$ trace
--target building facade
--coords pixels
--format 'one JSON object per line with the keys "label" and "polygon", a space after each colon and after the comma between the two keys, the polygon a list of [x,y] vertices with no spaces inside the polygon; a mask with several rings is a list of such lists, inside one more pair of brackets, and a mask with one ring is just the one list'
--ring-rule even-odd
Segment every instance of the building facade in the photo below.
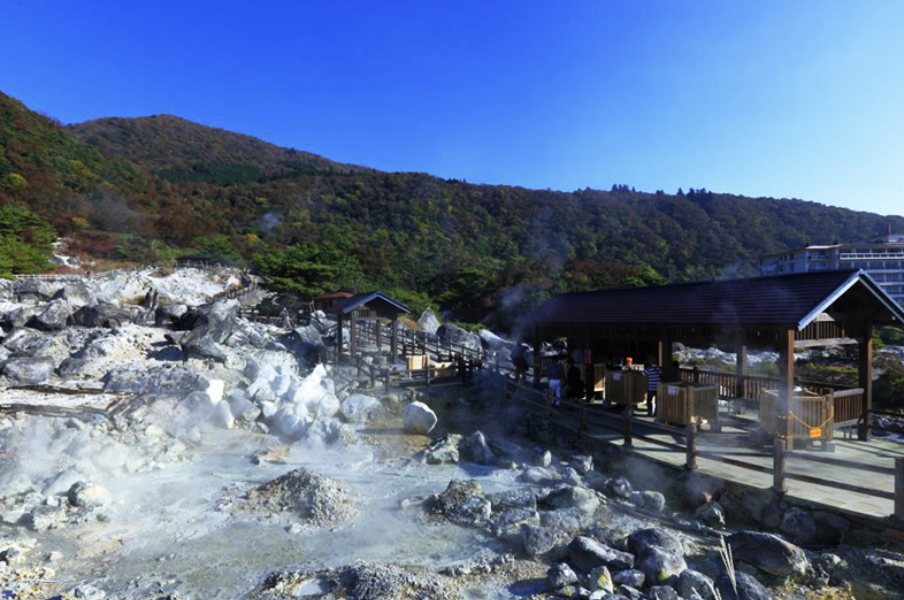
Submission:
{"label": "building facade", "polygon": [[904,306],[904,234],[891,234],[852,243],[828,245],[813,245],[803,248],[761,257],[759,266],[761,275],[775,275],[799,273],[824,270],[849,269],[863,269],[900,305]]}

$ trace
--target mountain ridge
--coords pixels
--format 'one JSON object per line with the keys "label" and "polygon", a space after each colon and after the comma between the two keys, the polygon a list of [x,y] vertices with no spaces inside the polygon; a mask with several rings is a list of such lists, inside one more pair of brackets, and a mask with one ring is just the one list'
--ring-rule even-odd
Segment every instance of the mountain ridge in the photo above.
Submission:
{"label": "mountain ridge", "polygon": [[[856,240],[882,233],[889,226],[904,232],[904,218],[826,206],[809,201],[746,197],[698,189],[674,194],[640,192],[621,184],[607,191],[587,189],[567,192],[470,183],[418,173],[386,172],[336,162],[315,154],[284,148],[246,135],[198,124],[172,115],[103,119],[62,127],[0,93],[0,203],[23,205],[50,220],[60,234],[72,237],[75,251],[120,260],[160,262],[182,251],[200,251],[252,264],[286,288],[306,292],[343,287],[351,289],[378,288],[396,292],[414,306],[428,304],[448,308],[465,319],[477,320],[507,303],[523,306],[554,292],[716,278],[730,268],[732,274],[750,274],[756,257],[809,243]],[[80,163],[90,174],[73,179]]]}

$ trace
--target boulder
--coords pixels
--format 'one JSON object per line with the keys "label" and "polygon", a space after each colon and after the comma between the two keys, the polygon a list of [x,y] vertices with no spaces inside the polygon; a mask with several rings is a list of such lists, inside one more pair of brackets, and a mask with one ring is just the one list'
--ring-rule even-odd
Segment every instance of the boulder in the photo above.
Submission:
{"label": "boulder", "polygon": [[813,517],[817,524],[816,543],[827,545],[836,545],[843,542],[850,530],[851,526],[850,521],[839,515],[824,511],[817,511],[813,513]]}
{"label": "boulder", "polygon": [[188,311],[188,307],[182,304],[171,304],[173,305],[160,306],[155,311],[155,325],[159,327],[166,326],[170,326],[176,324]]}
{"label": "boulder", "polygon": [[530,467],[521,473],[519,480],[526,483],[540,485],[554,485],[562,481],[561,475],[551,468],[537,467]]}
{"label": "boulder", "polygon": [[458,446],[461,436],[456,434],[449,434],[431,443],[423,452],[423,459],[428,464],[440,464],[449,463],[454,464],[459,462],[459,453]]}
{"label": "boulder", "polygon": [[533,511],[537,510],[537,502],[535,493],[532,490],[525,488],[509,490],[488,495],[487,498],[491,501],[494,511],[501,510],[505,508],[521,508],[528,509]]}
{"label": "boulder", "polygon": [[79,281],[68,284],[56,291],[52,297],[52,300],[62,299],[67,301],[73,307],[78,308],[96,303],[96,296],[93,290],[85,282]]}
{"label": "boulder", "polygon": [[811,514],[807,511],[798,507],[790,507],[784,514],[779,529],[791,539],[794,543],[806,545],[812,544],[815,541],[817,533],[817,523]]}
{"label": "boulder", "polygon": [[464,437],[459,444],[459,453],[462,459],[474,463],[488,465],[493,464],[498,459],[490,446],[486,437],[481,431],[477,431]]}
{"label": "boulder", "polygon": [[11,387],[21,386],[38,385],[46,383],[50,381],[54,372],[54,365],[52,358],[37,358],[22,357],[7,360],[3,368],[3,373],[6,377]]}
{"label": "boulder", "polygon": [[608,480],[606,488],[606,493],[611,497],[625,500],[629,499],[633,491],[630,481],[625,476],[621,476]]}
{"label": "boulder", "polygon": [[600,566],[593,569],[589,575],[589,582],[591,591],[603,591],[610,594],[614,592],[614,586],[612,576],[609,570],[606,566]]}
{"label": "boulder", "polygon": [[570,563],[581,572],[590,573],[595,567],[604,566],[616,571],[634,568],[634,556],[630,554],[616,550],[587,537],[580,536],[573,539],[568,546],[568,554]]}
{"label": "boulder", "polygon": [[676,588],[682,597],[689,598],[692,594],[696,594],[703,600],[716,600],[715,584],[711,578],[697,571],[691,569],[687,569],[680,574]]}
{"label": "boulder", "polygon": [[730,547],[735,561],[743,561],[766,573],[776,577],[797,579],[804,578],[810,570],[810,564],[803,550],[797,546],[788,542],[777,536],[772,534],[748,531],[741,531],[730,536],[726,539]]}
{"label": "boulder", "polygon": [[462,347],[470,350],[479,351],[482,347],[480,338],[476,335],[469,332],[455,325],[449,324],[443,324],[437,329],[436,334],[444,344]]}
{"label": "boulder", "polygon": [[638,589],[642,588],[645,580],[645,576],[643,572],[636,569],[629,569],[617,572],[613,576],[613,582],[618,585],[626,585]]}
{"label": "boulder", "polygon": [[725,527],[725,512],[723,507],[716,501],[712,500],[699,507],[695,512],[695,518],[712,527]]}
{"label": "boulder", "polygon": [[432,496],[428,502],[428,509],[432,514],[443,516],[446,520],[461,525],[478,526],[488,523],[492,510],[490,501],[484,497],[480,484],[475,480],[452,480],[445,491],[438,495]]}
{"label": "boulder", "polygon": [[502,540],[513,544],[521,540],[521,528],[526,525],[536,526],[540,526],[540,517],[536,510],[524,508],[506,507],[492,513],[493,531],[494,535]]}
{"label": "boulder", "polygon": [[578,455],[572,457],[568,463],[570,467],[574,469],[580,474],[585,475],[593,470],[593,458],[589,455]]}
{"label": "boulder", "polygon": [[640,492],[633,492],[629,499],[631,503],[638,507],[655,512],[660,513],[664,511],[666,503],[665,495],[660,492],[654,491],[644,491]]}
{"label": "boulder", "polygon": [[662,584],[681,574],[687,567],[682,551],[675,549],[668,549],[657,546],[650,546],[638,555],[636,568],[645,574],[647,582],[655,584]]}
{"label": "boulder", "polygon": [[681,600],[677,592],[672,587],[665,585],[660,585],[658,586],[652,586],[648,591],[647,595],[652,600]]}
{"label": "boulder", "polygon": [[651,547],[659,547],[666,550],[678,552],[683,555],[683,546],[680,540],[673,534],[661,529],[651,528],[647,528],[634,531],[627,539],[627,547],[630,552],[638,556]]}
{"label": "boulder", "polygon": [[231,412],[235,419],[247,422],[254,422],[261,414],[263,410],[246,398],[244,390],[238,389],[234,389],[228,396],[228,404]]}
{"label": "boulder", "polygon": [[31,512],[25,517],[25,521],[30,528],[36,531],[46,531],[50,529],[57,529],[63,527],[68,521],[67,514],[65,508],[58,506],[41,505],[33,508]]}
{"label": "boulder", "polygon": [[159,367],[131,366],[117,368],[110,371],[103,377],[104,391],[108,393],[135,393],[157,398],[173,397],[178,398],[183,398],[194,391],[206,391],[210,384],[208,379],[201,375],[192,368],[187,366],[167,364]]}
{"label": "boulder", "polygon": [[227,402],[220,402],[215,405],[210,415],[210,419],[213,424],[224,429],[232,429],[235,425],[235,419]]}
{"label": "boulder", "polygon": [[434,335],[442,324],[440,322],[431,308],[426,307],[418,320],[418,324],[421,330]]}
{"label": "boulder", "polygon": [[752,576],[746,573],[739,571],[735,573],[735,580],[734,584],[727,574],[720,576],[716,583],[716,588],[719,592],[722,600],[774,600],[774,596],[758,581]]}
{"label": "boulder", "polygon": [[521,540],[523,549],[526,554],[531,557],[536,557],[544,555],[548,553],[560,543],[562,535],[558,529],[526,524],[521,527]]}
{"label": "boulder", "polygon": [[[304,406],[312,418],[326,418],[333,417],[340,409],[340,402],[336,396],[334,383],[323,365],[318,365],[308,376],[303,379],[293,393],[290,389],[288,393],[291,397],[291,403]],[[273,375],[270,381],[275,383],[284,373]],[[259,379],[264,377],[265,368],[262,368]],[[276,383],[275,387],[279,388],[282,383]],[[256,400],[259,395],[255,395]]]}
{"label": "boulder", "polygon": [[341,413],[346,421],[352,423],[363,423],[372,420],[382,412],[383,406],[377,398],[361,394],[353,394],[341,403]]}
{"label": "boulder", "polygon": [[193,332],[181,339],[179,344],[183,354],[187,358],[210,359],[225,364],[227,360],[227,354],[215,340],[213,336],[205,335],[197,335]]}
{"label": "boulder", "polygon": [[26,326],[44,331],[58,331],[64,329],[68,324],[69,319],[74,312],[74,308],[64,298],[50,301],[42,311],[35,315],[27,322]]}
{"label": "boulder", "polygon": [[99,508],[105,506],[110,502],[111,498],[109,491],[98,485],[89,482],[79,481],[72,485],[68,491],[68,499],[70,504],[75,507],[90,509]]}
{"label": "boulder", "polygon": [[410,433],[426,435],[436,426],[438,420],[436,414],[425,404],[416,400],[404,408],[402,414],[405,430]]}
{"label": "boulder", "polygon": [[568,564],[563,562],[555,565],[547,571],[547,580],[552,590],[558,590],[570,585],[576,584],[581,581],[578,576]]}
{"label": "boulder", "polygon": [[93,328],[103,328],[116,329],[126,324],[137,322],[141,316],[141,309],[134,306],[126,306],[122,307],[109,303],[83,306],[72,314],[71,323],[78,326]]}
{"label": "boulder", "polygon": [[538,505],[546,509],[556,510],[566,508],[576,508],[587,514],[591,514],[595,512],[600,504],[595,492],[589,490],[585,488],[567,485],[562,485],[541,498],[538,498]]}

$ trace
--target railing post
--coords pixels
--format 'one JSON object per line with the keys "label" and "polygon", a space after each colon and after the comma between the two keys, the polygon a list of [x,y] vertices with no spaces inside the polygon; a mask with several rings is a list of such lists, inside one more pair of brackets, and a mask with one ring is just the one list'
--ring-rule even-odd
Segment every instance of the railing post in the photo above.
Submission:
{"label": "railing post", "polygon": [[698,384],[700,381],[700,372],[699,367],[695,365],[692,372],[693,373],[692,378],[693,376],[693,383]]}
{"label": "railing post", "polygon": [[782,496],[787,492],[787,486],[785,478],[787,463],[787,458],[784,441],[777,436],[774,442],[773,486],[773,490],[777,495]]}
{"label": "railing post", "polygon": [[698,441],[697,432],[698,434],[696,419],[691,418],[686,427],[686,461],[685,468],[688,470],[693,470],[697,468],[697,455],[698,451],[697,447]]}
{"label": "railing post", "polygon": [[633,440],[631,430],[631,424],[633,409],[633,405],[627,404],[623,412],[624,420],[624,444],[627,448],[633,445]]}
{"label": "railing post", "polygon": [[389,393],[391,389],[391,368],[386,368],[385,371],[385,388],[387,393]]}
{"label": "railing post", "polygon": [[899,521],[904,522],[904,458],[895,458],[895,500],[894,517]]}
{"label": "railing post", "polygon": [[431,376],[430,378],[432,366],[428,361],[428,363],[425,367],[426,383],[426,387],[429,388],[431,387]]}
{"label": "railing post", "polygon": [[375,368],[373,364],[369,365],[370,385],[370,389],[375,389],[376,385]]}

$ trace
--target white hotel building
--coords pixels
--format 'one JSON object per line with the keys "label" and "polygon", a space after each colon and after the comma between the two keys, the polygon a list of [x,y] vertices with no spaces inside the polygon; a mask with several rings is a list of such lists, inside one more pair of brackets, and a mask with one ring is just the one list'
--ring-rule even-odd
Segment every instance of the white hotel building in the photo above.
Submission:
{"label": "white hotel building", "polygon": [[904,234],[890,234],[888,235],[853,243],[829,245],[813,245],[803,248],[765,256],[760,259],[760,275],[774,275],[798,273],[811,271],[845,269],[864,269],[892,297],[904,307]]}

